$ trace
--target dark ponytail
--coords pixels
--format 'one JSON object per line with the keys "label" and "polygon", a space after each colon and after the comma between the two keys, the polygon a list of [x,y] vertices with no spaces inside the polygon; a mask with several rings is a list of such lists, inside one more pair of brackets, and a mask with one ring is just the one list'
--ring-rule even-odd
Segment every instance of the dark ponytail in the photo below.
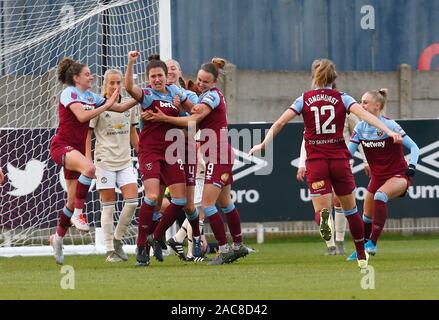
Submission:
{"label": "dark ponytail", "polygon": [[146,73],[148,77],[151,69],[156,68],[162,68],[165,73],[166,76],[168,76],[168,69],[165,62],[161,61],[160,59],[160,55],[158,54],[153,54],[148,57],[148,61],[146,68]]}
{"label": "dark ponytail", "polygon": [[201,67],[201,70],[210,73],[214,76],[214,81],[216,81],[220,73],[220,70],[223,70],[225,66],[226,62],[226,59],[216,57],[212,59],[211,62],[203,64]]}
{"label": "dark ponytail", "polygon": [[86,65],[67,57],[66,57],[62,59],[62,61],[58,64],[57,73],[57,77],[60,82],[64,84],[66,84],[70,86],[75,86],[74,80],[74,76],[78,76]]}

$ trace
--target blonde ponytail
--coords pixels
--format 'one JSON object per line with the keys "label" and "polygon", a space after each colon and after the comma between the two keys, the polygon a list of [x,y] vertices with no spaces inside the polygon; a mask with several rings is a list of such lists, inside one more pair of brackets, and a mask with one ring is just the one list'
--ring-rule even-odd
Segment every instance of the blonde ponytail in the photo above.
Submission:
{"label": "blonde ponytail", "polygon": [[314,61],[311,68],[312,78],[312,84],[313,88],[323,88],[328,86],[332,87],[337,77],[337,74],[335,64],[331,60],[325,59],[320,59]]}

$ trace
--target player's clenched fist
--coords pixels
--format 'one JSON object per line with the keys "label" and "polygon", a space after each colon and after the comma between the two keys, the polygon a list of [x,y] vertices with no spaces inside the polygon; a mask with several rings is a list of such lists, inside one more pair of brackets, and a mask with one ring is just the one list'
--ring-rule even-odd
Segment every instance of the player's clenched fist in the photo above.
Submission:
{"label": "player's clenched fist", "polygon": [[140,55],[141,54],[137,51],[130,51],[128,54],[128,59],[130,62],[134,62]]}

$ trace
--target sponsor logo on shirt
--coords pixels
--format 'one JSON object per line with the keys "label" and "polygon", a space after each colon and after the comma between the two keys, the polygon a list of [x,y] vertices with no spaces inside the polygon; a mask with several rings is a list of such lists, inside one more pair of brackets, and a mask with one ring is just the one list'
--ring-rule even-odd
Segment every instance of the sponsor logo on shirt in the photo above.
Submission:
{"label": "sponsor logo on shirt", "polygon": [[164,102],[160,101],[160,107],[163,108],[170,108],[178,110],[177,109],[172,103],[170,103]]}
{"label": "sponsor logo on shirt", "polygon": [[115,129],[121,129],[125,127],[125,124],[123,123],[115,123],[117,124],[113,124],[112,127]]}
{"label": "sponsor logo on shirt", "polygon": [[370,148],[385,148],[385,141],[371,141],[367,142],[365,141],[361,141],[363,147]]}
{"label": "sponsor logo on shirt", "polygon": [[335,138],[319,140],[311,140],[313,139],[308,140],[309,145],[315,145],[332,144],[336,144],[342,142],[344,143],[344,139],[343,137],[341,138]]}

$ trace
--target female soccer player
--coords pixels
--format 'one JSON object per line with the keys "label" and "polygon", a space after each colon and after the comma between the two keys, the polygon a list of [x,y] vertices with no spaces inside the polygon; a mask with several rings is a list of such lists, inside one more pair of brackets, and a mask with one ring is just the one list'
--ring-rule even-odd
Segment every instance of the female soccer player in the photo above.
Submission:
{"label": "female soccer player", "polygon": [[[364,204],[363,217],[365,233],[365,239],[369,239],[365,244],[365,250],[370,254],[375,255],[377,248],[377,243],[385,224],[388,214],[387,202],[398,197],[403,197],[411,183],[419,156],[419,149],[416,144],[395,121],[389,119],[383,116],[382,112],[385,106],[387,98],[387,89],[383,89],[376,91],[369,91],[362,96],[362,105],[365,110],[377,117],[390,128],[395,132],[398,132],[403,138],[403,145],[410,150],[410,161],[408,166],[404,157],[403,146],[399,144],[393,144],[390,137],[383,131],[363,121],[356,125],[348,147],[349,151],[354,154],[360,144],[362,146],[371,169],[371,178],[368,186]],[[355,251],[348,259],[349,261],[357,259]]]}
{"label": "female soccer player", "polygon": [[[191,194],[193,197],[193,206],[199,213],[200,234],[202,245],[202,251],[201,256],[195,256],[196,252],[194,250],[194,239],[192,229],[187,219],[184,220],[181,227],[174,236],[168,239],[168,244],[177,254],[182,261],[189,261],[200,262],[205,260],[204,255],[209,247],[203,231],[204,223],[204,216],[202,212],[202,208],[201,203],[204,184],[205,168],[205,163],[203,157],[200,152],[198,145],[197,146],[197,163],[195,171],[196,184]],[[188,247],[186,255],[184,251],[183,242],[187,238]],[[187,189],[191,188],[187,184]],[[189,198],[190,191],[188,191],[188,196]]]}
{"label": "female soccer player", "polygon": [[[191,123],[196,122],[201,131],[202,151],[206,159],[205,183],[202,198],[202,205],[204,216],[208,218],[211,227],[219,246],[219,255],[208,264],[212,265],[229,263],[247,255],[248,251],[242,242],[242,237],[239,213],[231,199],[232,169],[234,161],[234,156],[231,146],[228,142],[227,125],[227,110],[223,95],[216,86],[219,74],[219,70],[223,68],[226,60],[215,58],[211,62],[202,65],[197,76],[197,85],[203,93],[199,98],[198,104],[192,108],[192,115],[187,117],[175,117],[167,115],[160,111],[155,113],[150,111],[148,121],[169,123],[178,126],[187,127]],[[233,239],[233,245],[231,250],[228,246],[223,220],[215,205],[219,206],[226,215],[229,229]]]}
{"label": "female soccer player", "polygon": [[[326,255],[332,256],[335,255],[345,255],[345,251],[344,240],[347,221],[337,195],[333,194],[333,205],[335,213],[333,218],[331,213],[328,222],[329,226],[333,228],[332,232],[332,236],[329,240],[325,241],[327,246],[327,251]],[[346,144],[348,144],[353,133],[355,127],[359,120],[352,112],[346,116],[343,133]],[[297,180],[303,182],[306,174],[306,157],[305,142],[303,139],[300,152],[299,167],[297,173]],[[360,145],[360,151],[363,157],[365,172],[366,176],[370,176],[370,169],[364,155],[363,149]],[[315,220],[317,225],[320,225],[320,214],[315,214]],[[351,160],[351,168],[353,165],[353,160]],[[334,230],[335,232],[335,238],[334,235]]]}
{"label": "female soccer player", "polygon": [[[131,110],[123,113],[105,111],[90,121],[87,139],[87,158],[92,160],[91,151],[91,143],[93,132],[96,138],[96,142],[94,154],[94,161],[96,168],[96,189],[99,190],[102,207],[101,216],[101,223],[107,255],[107,262],[127,261],[128,259],[121,245],[121,240],[130,224],[138,204],[137,171],[133,166],[130,143],[138,153],[138,135],[136,129],[138,122],[138,113],[134,107]],[[121,89],[122,73],[115,69],[110,69],[105,72],[102,93],[104,98],[112,97],[113,91]],[[116,183],[122,192],[124,203],[115,232],[113,219],[116,201]]]}
{"label": "female soccer player", "polygon": [[[180,159],[173,163],[167,159],[167,149],[173,142],[166,138],[169,130],[177,130],[174,125],[163,123],[153,123],[147,122],[140,133],[139,154],[140,169],[144,184],[145,196],[141,206],[139,217],[137,245],[137,266],[149,266],[149,246],[153,247],[154,255],[158,261],[163,261],[162,249],[159,241],[163,238],[165,232],[177,218],[186,203],[186,182],[183,165]],[[141,103],[142,109],[160,111],[173,117],[177,117],[182,111],[173,104],[174,97],[178,96],[182,104],[186,103],[187,97],[186,92],[173,85],[167,85],[167,78],[168,72],[166,64],[156,56],[150,57],[146,70],[150,87],[142,89],[134,84],[133,77],[133,66],[140,54],[136,50],[128,53],[128,65],[125,78],[125,88],[131,96]],[[160,187],[161,183],[169,187],[171,195],[171,203],[165,211],[159,223],[154,219],[154,213],[158,214],[159,207],[157,207],[164,190]],[[193,229],[199,229],[198,216],[194,214],[188,217]]]}
{"label": "female soccer player", "polygon": [[64,167],[64,173],[67,189],[67,203],[61,214],[56,234],[50,236],[50,242],[54,249],[55,260],[59,264],[63,264],[64,259],[62,249],[63,238],[72,223],[78,230],[86,232],[90,230],[86,220],[82,214],[82,210],[92,180],[95,175],[95,165],[85,157],[86,138],[90,120],[108,110],[119,112],[123,112],[134,106],[137,102],[133,99],[122,104],[116,103],[120,92],[117,88],[109,99],[104,98],[88,90],[92,87],[93,76],[88,66],[66,57],[58,64],[58,80],[67,86],[62,92],[59,103],[59,126],[55,135],[51,142],[50,150],[52,159],[59,165]]}
{"label": "female soccer player", "polygon": [[[186,179],[187,203],[184,209],[186,216],[198,215],[201,225],[202,223],[202,213],[200,214],[194,204],[197,166],[198,159],[195,138],[192,132],[190,137],[188,131],[184,129],[185,137],[185,144],[184,148],[185,154],[183,160]],[[195,232],[194,236],[191,226],[187,219],[179,219],[181,228],[174,237],[168,239],[168,245],[178,254],[180,258],[186,260],[186,256],[184,255],[182,239],[184,239],[188,234],[188,239],[190,256],[192,256],[192,247],[195,255],[198,259],[202,255],[199,236],[200,237],[202,232]],[[185,90],[188,98],[192,105],[190,107],[197,104],[198,100],[198,95],[194,92],[186,88],[186,84],[183,78],[181,67],[178,61],[171,59],[166,62],[168,70],[168,84],[173,84]],[[180,103],[177,95],[175,103],[178,105]],[[182,116],[189,115],[186,111]]]}
{"label": "female soccer player", "polygon": [[305,129],[304,136],[307,155],[306,167],[307,175],[307,183],[311,193],[314,209],[320,216],[320,231],[323,239],[331,239],[332,233],[328,223],[333,189],[340,201],[348,221],[358,256],[358,264],[360,268],[366,268],[368,263],[367,256],[364,250],[364,233],[362,221],[357,208],[354,194],[355,184],[349,163],[350,155],[343,137],[343,131],[346,115],[349,111],[383,131],[395,142],[401,142],[401,135],[392,131],[374,116],[367,112],[350,96],[333,89],[332,85],[337,77],[335,65],[332,61],[324,59],[314,61],[311,68],[312,74],[312,90],[306,92],[294,102],[272,126],[263,142],[250,150],[249,154],[253,154],[265,148],[268,143],[280,132],[285,125],[297,115],[303,114]]}

